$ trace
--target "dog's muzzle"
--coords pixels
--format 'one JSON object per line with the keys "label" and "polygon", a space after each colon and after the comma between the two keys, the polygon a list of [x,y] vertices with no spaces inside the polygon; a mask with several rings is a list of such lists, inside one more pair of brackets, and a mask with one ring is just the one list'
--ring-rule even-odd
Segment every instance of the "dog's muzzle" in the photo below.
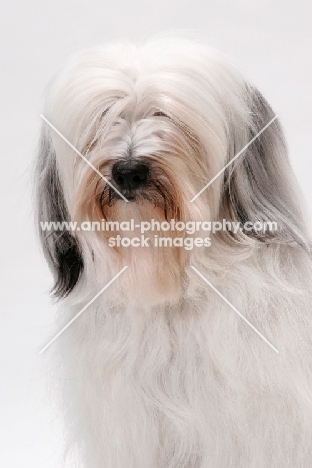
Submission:
{"label": "dog's muzzle", "polygon": [[136,159],[129,158],[128,160],[121,160],[114,163],[111,167],[111,180],[118,192],[109,184],[106,184],[101,191],[96,194],[96,202],[100,209],[102,216],[106,218],[105,207],[112,207],[114,203],[122,200],[121,193],[127,200],[141,205],[145,203],[150,203],[153,209],[158,208],[163,211],[165,220],[169,215],[169,219],[173,218],[180,219],[180,210],[174,183],[169,179],[162,166]]}

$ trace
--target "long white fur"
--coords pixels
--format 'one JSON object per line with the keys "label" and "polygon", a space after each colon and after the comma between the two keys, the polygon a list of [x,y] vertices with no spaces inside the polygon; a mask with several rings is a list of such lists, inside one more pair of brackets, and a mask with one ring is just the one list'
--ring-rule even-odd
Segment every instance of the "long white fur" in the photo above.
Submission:
{"label": "long white fur", "polygon": [[[226,235],[213,236],[211,248],[180,252],[176,249],[110,249],[102,233],[76,233],[85,265],[78,282],[65,299],[59,313],[59,330],[126,264],[129,268],[64,333],[55,344],[57,374],[64,383],[62,390],[69,452],[76,452],[86,468],[308,468],[312,466],[312,364],[311,263],[308,237],[301,212],[296,203],[297,191],[279,129],[275,127],[276,140],[266,156],[273,161],[271,174],[254,174],[259,181],[269,177],[272,190],[266,201],[248,178],[242,162],[252,155],[253,148],[191,204],[191,199],[248,141],[254,120],[248,96],[251,89],[238,70],[225,59],[204,45],[178,39],[161,39],[139,47],[126,43],[115,44],[82,53],[71,62],[52,84],[47,97],[45,115],[108,178],[111,162],[127,157],[130,147],[134,158],[144,158],[163,169],[174,184],[182,220],[217,220],[225,214],[235,220],[235,202],[245,206],[245,211],[256,219],[254,195],[262,208],[260,218],[275,216],[282,230],[276,238],[259,240],[244,234],[234,239]],[[57,135],[45,127],[44,132],[50,146],[40,167],[40,183],[44,183],[48,166],[55,163],[69,219],[93,219],[97,215],[93,194],[98,177]],[[141,204],[119,200],[106,212],[111,220],[164,218],[163,213],[147,202]],[[192,264],[280,351],[278,355],[229,308],[227,304],[195,274]],[[39,201],[41,218],[49,215],[50,192]],[[153,115],[152,110],[164,112],[167,116]]]}

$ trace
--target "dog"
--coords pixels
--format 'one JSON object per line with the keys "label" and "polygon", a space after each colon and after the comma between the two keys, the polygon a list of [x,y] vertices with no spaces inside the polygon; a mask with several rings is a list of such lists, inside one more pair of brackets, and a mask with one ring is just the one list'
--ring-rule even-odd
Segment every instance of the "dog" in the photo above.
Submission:
{"label": "dog", "polygon": [[[57,329],[66,328],[45,353],[51,353],[61,387],[66,434],[66,448],[74,466],[93,468],[310,468],[312,464],[312,376],[311,245],[300,194],[289,160],[280,122],[263,96],[225,56],[198,42],[185,38],[157,38],[139,46],[124,41],[85,51],[75,56],[50,84],[45,100],[36,177],[37,220],[55,223],[49,231],[39,230],[44,252],[55,278],[54,297],[62,298]],[[207,233],[204,223],[222,222],[243,224],[275,222],[279,228],[273,231],[225,229]],[[112,225],[112,230],[83,230],[83,222]],[[177,228],[191,222],[198,230],[190,234]],[[77,229],[56,229],[63,223],[76,223]],[[153,224],[157,229],[147,231],[141,244],[142,228]],[[168,240],[160,248],[156,244],[162,237]],[[134,219],[135,230],[128,229]]]}

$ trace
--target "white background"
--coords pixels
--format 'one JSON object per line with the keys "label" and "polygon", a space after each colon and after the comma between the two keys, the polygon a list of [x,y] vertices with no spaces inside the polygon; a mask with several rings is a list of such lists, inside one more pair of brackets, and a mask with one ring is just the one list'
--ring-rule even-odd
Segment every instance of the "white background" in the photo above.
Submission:
{"label": "white background", "polygon": [[61,433],[44,391],[42,369],[43,358],[37,352],[50,339],[55,312],[50,302],[48,293],[52,280],[41,254],[35,234],[31,203],[32,167],[40,123],[39,115],[45,86],[70,54],[83,48],[122,38],[140,41],[160,32],[178,29],[195,30],[197,35],[230,56],[266,97],[280,117],[289,145],[292,163],[311,210],[312,185],[310,180],[312,167],[311,146],[311,115],[312,103],[311,2],[303,0],[243,0],[237,1],[211,0],[157,0],[133,1],[129,0],[77,1],[2,0],[0,16],[1,78],[0,110],[1,114],[1,223],[1,292],[0,356],[1,372],[0,399],[0,466],[7,468],[52,468],[60,467],[59,452]]}

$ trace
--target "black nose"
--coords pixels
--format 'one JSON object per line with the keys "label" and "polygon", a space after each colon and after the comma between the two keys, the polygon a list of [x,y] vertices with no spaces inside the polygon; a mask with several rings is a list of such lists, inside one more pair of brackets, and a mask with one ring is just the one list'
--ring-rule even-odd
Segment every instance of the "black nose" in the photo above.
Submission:
{"label": "black nose", "polygon": [[145,163],[138,161],[129,161],[125,162],[121,161],[114,164],[112,168],[112,176],[119,189],[132,190],[138,188],[142,186],[146,183],[148,174],[148,167]]}

